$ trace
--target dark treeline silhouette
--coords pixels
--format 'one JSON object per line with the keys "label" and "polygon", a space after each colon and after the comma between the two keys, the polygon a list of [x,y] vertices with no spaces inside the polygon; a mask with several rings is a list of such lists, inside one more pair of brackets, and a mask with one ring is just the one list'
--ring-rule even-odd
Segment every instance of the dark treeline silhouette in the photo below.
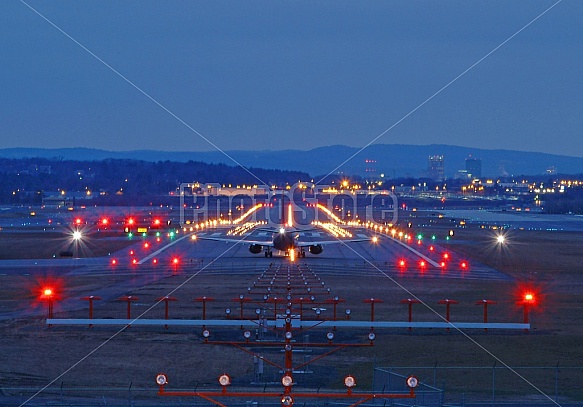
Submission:
{"label": "dark treeline silhouette", "polygon": [[90,191],[93,203],[99,204],[115,204],[122,205],[130,201],[135,204],[139,201],[145,203],[152,202],[152,197],[158,197],[155,203],[160,203],[183,182],[228,183],[234,185],[252,185],[265,183],[269,185],[282,185],[310,179],[308,174],[301,172],[251,168],[247,171],[240,167],[229,166],[222,164],[210,164],[192,161],[186,162],[152,162],[122,159],[108,159],[100,161],[86,161],[33,158],[0,159],[0,204],[41,204],[43,197],[58,196],[61,190],[66,191],[66,196],[76,195],[79,200],[86,191]]}

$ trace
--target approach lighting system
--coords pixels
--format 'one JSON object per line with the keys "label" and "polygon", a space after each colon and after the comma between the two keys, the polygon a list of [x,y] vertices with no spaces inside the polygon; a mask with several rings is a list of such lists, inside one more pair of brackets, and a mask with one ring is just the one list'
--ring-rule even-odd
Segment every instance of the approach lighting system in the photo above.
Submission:
{"label": "approach lighting system", "polygon": [[378,238],[377,236],[373,236],[372,241],[373,243],[377,243],[378,242]]}
{"label": "approach lighting system", "polygon": [[222,374],[218,379],[220,385],[224,387],[229,385],[231,384],[231,380],[230,376],[226,374]]}
{"label": "approach lighting system", "polygon": [[285,407],[289,406],[293,406],[293,400],[292,396],[288,395],[284,395],[281,399],[281,405]]}
{"label": "approach lighting system", "polygon": [[504,235],[498,235],[496,238],[497,243],[502,244],[505,242],[505,238]]}
{"label": "approach lighting system", "polygon": [[407,386],[412,389],[417,387],[418,385],[418,379],[414,376],[409,376],[406,381]]}
{"label": "approach lighting system", "polygon": [[281,382],[284,387],[289,387],[293,385],[293,379],[289,374],[288,376],[287,374],[282,377]]}
{"label": "approach lighting system", "polygon": [[81,240],[82,238],[82,233],[79,231],[74,231],[72,236],[74,240]]}
{"label": "approach lighting system", "polygon": [[160,386],[164,386],[168,383],[167,376],[164,374],[158,374],[156,377],[156,383]]}
{"label": "approach lighting system", "polygon": [[349,375],[344,378],[344,384],[347,388],[351,388],[356,386],[356,381],[354,377],[350,375]]}

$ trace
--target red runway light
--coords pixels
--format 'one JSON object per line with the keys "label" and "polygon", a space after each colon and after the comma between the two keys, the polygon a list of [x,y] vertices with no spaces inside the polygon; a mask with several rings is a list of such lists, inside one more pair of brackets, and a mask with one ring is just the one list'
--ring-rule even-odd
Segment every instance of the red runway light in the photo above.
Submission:
{"label": "red runway light", "polygon": [[159,238],[158,236],[156,239],[157,242],[160,242],[161,240],[160,236]]}
{"label": "red runway light", "polygon": [[172,261],[174,265],[177,265],[179,263],[179,259],[175,257]]}
{"label": "red runway light", "polygon": [[445,268],[446,264],[446,263],[442,261],[441,263],[441,267],[444,268]]}
{"label": "red runway light", "polygon": [[399,266],[401,267],[405,267],[406,265],[406,264],[405,260],[400,260],[399,262]]}
{"label": "red runway light", "polygon": [[160,219],[155,219],[154,222],[155,225],[160,225],[161,223]]}
{"label": "red runway light", "polygon": [[50,288],[45,288],[43,291],[43,295],[46,297],[51,297],[53,294],[53,290]]}
{"label": "red runway light", "polygon": [[425,268],[426,266],[426,262],[423,260],[419,262],[420,269],[421,268]]}
{"label": "red runway light", "polygon": [[465,269],[468,266],[466,262],[462,262],[461,264],[461,268]]}
{"label": "red runway light", "polygon": [[147,248],[149,247],[149,243],[147,242],[144,243],[144,248],[148,249]]}
{"label": "red runway light", "polygon": [[130,250],[130,255],[134,255],[134,250]]}
{"label": "red runway light", "polygon": [[117,260],[116,259],[112,259],[111,262],[112,265],[116,265],[117,264]]}
{"label": "red runway light", "polygon": [[430,251],[434,251],[434,247],[432,246],[430,246],[429,249]]}
{"label": "red runway light", "polygon": [[82,222],[83,221],[79,218],[76,218],[75,220],[75,224],[80,225]]}
{"label": "red runway light", "polygon": [[158,264],[156,263],[158,262],[156,258],[154,258],[153,261],[154,264]]}
{"label": "red runway light", "polygon": [[135,224],[134,223],[134,219],[133,218],[129,218],[128,220],[128,224],[131,225]]}
{"label": "red runway light", "polygon": [[102,226],[103,225],[107,225],[108,224],[108,220],[107,218],[103,218],[101,221]]}
{"label": "red runway light", "polygon": [[447,260],[448,258],[449,260],[449,254],[448,253],[444,253],[443,256],[443,258]]}
{"label": "red runway light", "polygon": [[136,265],[138,262],[138,260],[134,258],[133,260],[132,258],[132,264]]}

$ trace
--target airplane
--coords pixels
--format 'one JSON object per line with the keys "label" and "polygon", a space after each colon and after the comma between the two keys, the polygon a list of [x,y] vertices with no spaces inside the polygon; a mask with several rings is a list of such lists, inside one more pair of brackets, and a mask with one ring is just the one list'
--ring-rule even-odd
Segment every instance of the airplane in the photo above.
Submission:
{"label": "airplane", "polygon": [[[299,232],[305,232],[306,230],[300,230],[293,228],[285,228],[289,225],[284,220],[284,224],[277,229],[263,228],[258,228],[254,230],[266,231],[273,234],[271,240],[248,240],[244,238],[239,240],[231,238],[224,238],[197,236],[197,239],[227,242],[232,243],[249,244],[249,251],[253,254],[258,254],[264,251],[265,257],[273,257],[273,249],[278,250],[285,253],[285,255],[294,258],[297,250],[297,257],[306,257],[306,247],[311,254],[317,255],[322,253],[325,245],[336,244],[341,244],[357,242],[371,241],[372,240],[368,238],[350,239],[343,240],[339,239],[332,240],[301,242],[299,240]],[[372,241],[377,242],[374,237]],[[312,228],[307,230],[314,230]]]}

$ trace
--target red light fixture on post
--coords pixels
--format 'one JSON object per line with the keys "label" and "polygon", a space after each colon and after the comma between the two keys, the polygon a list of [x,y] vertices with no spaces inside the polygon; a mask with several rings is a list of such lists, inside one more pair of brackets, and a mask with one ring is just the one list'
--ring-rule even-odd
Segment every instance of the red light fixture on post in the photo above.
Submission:
{"label": "red light fixture on post", "polygon": [[[101,297],[90,295],[92,296],[86,296],[81,298],[81,300],[88,301],[89,303],[89,319],[93,319],[93,301],[100,300],[101,300]],[[89,327],[91,327],[94,325],[90,324]]]}
{"label": "red light fixture on post", "polygon": [[[178,300],[174,297],[166,296],[164,297],[158,298],[157,301],[164,301],[165,303],[165,319],[168,320],[169,318],[169,302],[172,301],[176,301]],[[166,329],[168,329],[168,325],[166,323],[165,328]]]}
{"label": "red light fixture on post", "polygon": [[[450,322],[450,305],[453,304],[458,304],[459,302],[455,300],[446,299],[444,300],[440,300],[439,299],[438,304],[445,304],[446,306],[446,321],[449,322]],[[447,328],[446,329],[449,333],[450,329],[451,328]]]}
{"label": "red light fixture on post", "polygon": [[[495,301],[485,299],[478,301],[475,302],[475,305],[483,305],[483,315],[484,323],[488,323],[488,305],[495,305],[498,303]],[[487,331],[487,328],[484,328],[484,331]]]}
{"label": "red light fixture on post", "polygon": [[[403,304],[408,304],[408,322],[412,322],[412,308],[413,304],[414,304],[422,302],[416,299],[405,299],[400,301]],[[410,332],[412,329],[411,325],[408,329],[409,329]]]}

